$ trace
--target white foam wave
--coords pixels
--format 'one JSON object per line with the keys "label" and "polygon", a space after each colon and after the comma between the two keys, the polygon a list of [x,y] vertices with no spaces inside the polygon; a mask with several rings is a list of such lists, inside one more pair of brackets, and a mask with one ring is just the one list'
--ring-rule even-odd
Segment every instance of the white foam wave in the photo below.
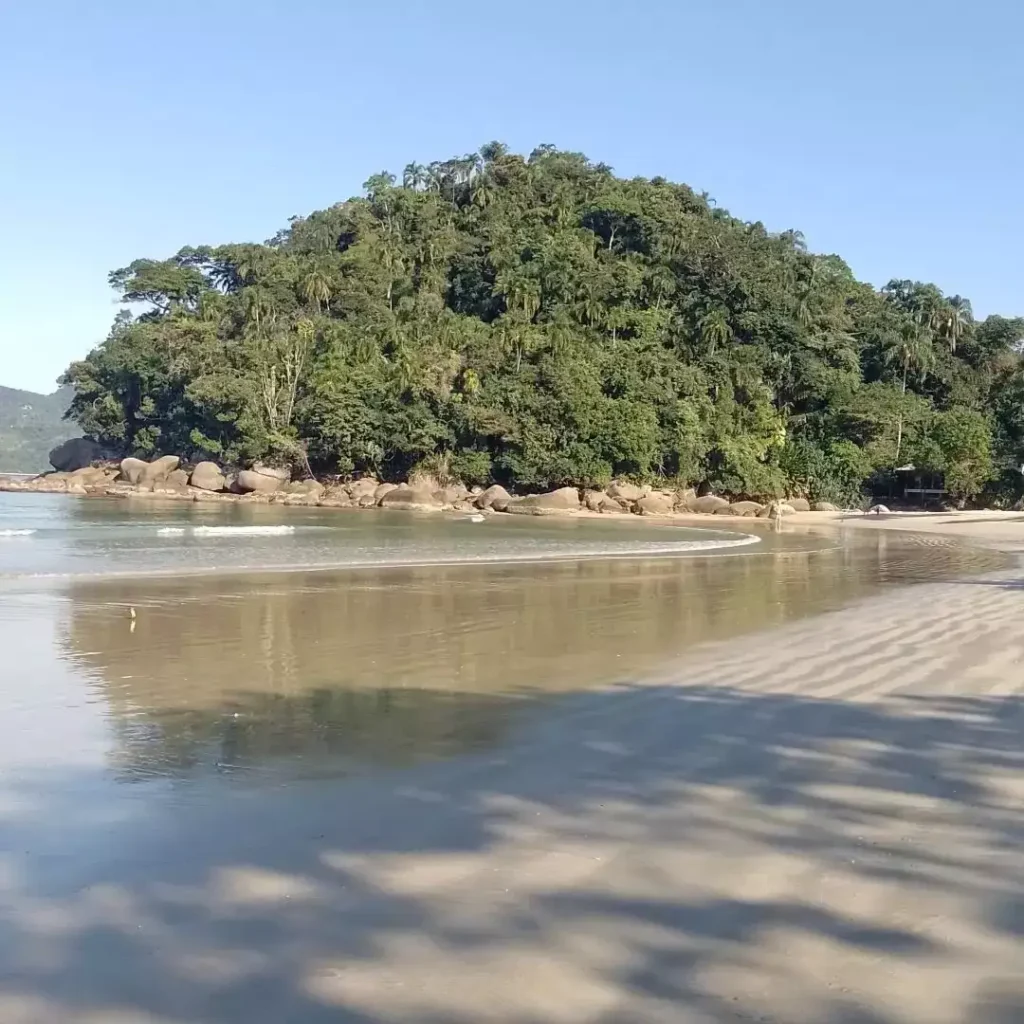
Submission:
{"label": "white foam wave", "polygon": [[0,529],[0,538],[9,538],[30,536],[38,532],[34,529]]}
{"label": "white foam wave", "polygon": [[188,535],[198,537],[225,536],[274,536],[294,533],[296,528],[290,525],[242,526],[223,526],[203,525],[191,527],[168,526],[159,528],[156,533],[160,536],[177,537]]}
{"label": "white foam wave", "polygon": [[296,528],[290,525],[267,525],[265,526],[196,526],[192,531],[195,536],[268,536],[284,535],[294,533]]}

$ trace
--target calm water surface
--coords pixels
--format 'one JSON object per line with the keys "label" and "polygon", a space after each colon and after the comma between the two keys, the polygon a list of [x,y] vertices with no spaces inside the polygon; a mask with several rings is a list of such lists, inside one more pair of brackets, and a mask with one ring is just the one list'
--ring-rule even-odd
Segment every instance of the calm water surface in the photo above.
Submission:
{"label": "calm water surface", "polygon": [[[404,765],[501,743],[518,716],[572,691],[621,681],[634,682],[678,662],[692,646],[834,608],[886,587],[997,567],[998,556],[884,533],[858,534],[842,544],[832,537],[734,524],[733,532],[654,526],[632,519],[608,522],[502,517],[475,524],[462,517],[228,506],[211,509],[0,494],[0,647],[9,654],[0,697],[0,768],[8,779],[43,766],[87,763],[104,787],[171,779],[252,785],[269,778],[346,777],[382,765]],[[323,571],[254,571],[255,566],[317,567]]]}
{"label": "calm water surface", "polygon": [[103,499],[70,502],[66,496],[0,493],[0,580],[18,577],[95,577],[103,575],[159,575],[253,569],[309,568],[538,560],[586,556],[673,555],[742,547],[756,538],[723,530],[656,529],[632,517],[584,521],[529,517],[493,517],[481,522],[468,514],[422,515],[385,511],[308,509],[234,503],[204,504]]}
{"label": "calm water surface", "polygon": [[[42,496],[0,495],[0,963],[0,1016],[11,990],[46,999],[45,1012],[6,1019],[86,1020],[86,1012],[142,1007],[168,1021],[285,1020],[253,990],[226,1008],[195,1016],[171,1014],[175,989],[156,1000],[153,988],[134,994],[120,964],[153,967],[153,952],[132,929],[179,943],[173,898],[154,922],[130,900],[198,882],[238,859],[283,871],[312,856],[326,828],[366,836],[384,829],[390,846],[421,843],[427,827],[434,846],[461,843],[440,812],[406,827],[388,803],[397,792],[454,807],[457,779],[516,755],[522,731],[541,727],[551,713],[602,685],[638,683],[655,675],[686,681],[686,654],[696,645],[838,607],[887,587],[996,568],[1000,560],[989,554],[872,531],[840,543],[828,537],[728,524],[745,532],[679,530],[628,519],[614,522],[496,519],[243,507],[154,506]],[[217,947],[244,949],[252,937],[227,914]],[[257,566],[334,568],[319,572],[253,571]],[[52,1016],[56,1004],[81,1008],[82,1016]]]}

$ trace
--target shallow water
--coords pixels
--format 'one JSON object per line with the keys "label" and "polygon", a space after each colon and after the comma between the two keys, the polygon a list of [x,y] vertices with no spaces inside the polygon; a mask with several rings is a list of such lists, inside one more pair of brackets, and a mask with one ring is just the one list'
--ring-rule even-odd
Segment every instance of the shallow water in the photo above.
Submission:
{"label": "shallow water", "polygon": [[[638,523],[495,518],[481,524],[437,516],[251,508],[196,514],[186,508],[30,496],[3,503],[4,530],[37,530],[36,534],[7,534],[0,556],[0,649],[17,652],[0,698],[0,770],[60,762],[81,749],[59,739],[63,728],[88,740],[89,760],[105,785],[164,778],[259,777],[345,776],[503,743],[523,710],[570,692],[616,682],[634,682],[680,664],[694,646],[835,608],[896,584],[931,581],[1001,565],[997,555],[886,533],[856,534],[848,538],[734,525],[739,532],[682,529]],[[254,570],[257,564],[321,567],[321,572]]]}
{"label": "shallow water", "polygon": [[181,574],[227,570],[343,567],[363,565],[530,561],[588,556],[673,555],[740,547],[757,541],[756,536],[718,529],[658,528],[626,516],[594,521],[528,517],[474,517],[463,513],[419,515],[373,510],[336,510],[227,503],[204,504],[103,499],[75,500],[59,495],[0,493],[0,581],[20,577]]}
{"label": "shallow water", "polygon": [[[317,874],[328,834],[333,848],[452,851],[483,840],[467,834],[467,791],[479,802],[507,769],[523,776],[539,734],[550,751],[571,711],[574,742],[582,753],[612,756],[578,723],[600,688],[669,679],[714,689],[715,678],[688,675],[688,657],[697,646],[833,609],[896,586],[996,568],[1002,560],[993,554],[881,532],[836,539],[789,531],[758,533],[759,543],[711,549],[670,545],[746,540],[748,535],[672,529],[635,522],[492,519],[481,525],[442,517],[231,507],[213,512],[32,496],[4,505],[2,530],[38,530],[0,541],[0,649],[5,653],[0,690],[0,1018],[19,1020],[223,1022],[369,1020],[359,1016],[321,1016],[302,988],[298,962],[325,955],[364,957],[362,925],[388,928],[390,902],[354,920],[341,905],[328,926],[286,906],[294,871]],[[325,564],[349,564],[320,572],[253,572],[256,564]],[[503,553],[530,558],[556,554],[566,560],[498,563]],[[260,527],[255,531],[195,534],[201,527]],[[370,558],[455,564],[365,565]],[[187,966],[194,943],[205,950],[201,965]]]}

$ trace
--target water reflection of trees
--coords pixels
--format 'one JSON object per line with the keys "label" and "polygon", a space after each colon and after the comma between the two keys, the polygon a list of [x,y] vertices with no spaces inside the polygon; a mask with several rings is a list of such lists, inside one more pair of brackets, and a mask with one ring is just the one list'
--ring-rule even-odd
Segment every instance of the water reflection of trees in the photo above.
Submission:
{"label": "water reflection of trees", "polygon": [[[130,777],[289,766],[298,774],[351,772],[367,762],[401,764],[495,745],[527,697],[537,698],[648,674],[698,643],[766,627],[843,604],[907,574],[923,578],[975,564],[976,555],[944,547],[925,552],[881,534],[855,546],[824,551],[645,561],[587,561],[512,567],[426,568],[224,578],[203,577],[77,585],[71,589],[70,613],[64,645],[68,656],[90,669],[113,720],[119,769]],[[137,608],[134,629],[126,610]]]}

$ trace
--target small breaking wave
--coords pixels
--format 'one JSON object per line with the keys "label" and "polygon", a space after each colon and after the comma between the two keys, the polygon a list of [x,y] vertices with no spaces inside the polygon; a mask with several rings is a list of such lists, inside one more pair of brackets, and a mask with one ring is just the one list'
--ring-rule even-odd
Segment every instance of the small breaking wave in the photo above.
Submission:
{"label": "small breaking wave", "polygon": [[295,532],[296,527],[291,525],[268,525],[264,526],[198,526],[192,529],[193,534],[199,536],[271,536],[291,534]]}
{"label": "small breaking wave", "polygon": [[0,529],[0,539],[23,537],[34,535],[37,531],[34,529]]}
{"label": "small breaking wave", "polygon": [[198,537],[265,536],[275,536],[295,533],[296,527],[291,525],[216,526],[208,525],[191,527],[163,527],[158,530],[158,535],[165,536],[183,536],[187,534]]}

